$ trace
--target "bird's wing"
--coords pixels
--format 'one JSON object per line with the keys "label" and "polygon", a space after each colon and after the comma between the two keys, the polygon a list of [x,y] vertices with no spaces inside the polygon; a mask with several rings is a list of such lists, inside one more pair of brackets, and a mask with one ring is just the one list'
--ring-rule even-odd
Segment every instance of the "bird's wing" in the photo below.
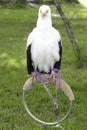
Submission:
{"label": "bird's wing", "polygon": [[56,29],[56,36],[58,44],[59,51],[58,52],[60,57],[59,61],[56,61],[55,65],[54,63],[54,68],[59,69],[60,69],[61,65],[61,61],[62,53],[62,42],[60,34]]}
{"label": "bird's wing", "polygon": [[27,60],[27,65],[28,75],[30,75],[34,70],[33,64],[31,56],[31,48],[33,40],[33,32],[31,32],[28,37],[27,42],[26,52]]}

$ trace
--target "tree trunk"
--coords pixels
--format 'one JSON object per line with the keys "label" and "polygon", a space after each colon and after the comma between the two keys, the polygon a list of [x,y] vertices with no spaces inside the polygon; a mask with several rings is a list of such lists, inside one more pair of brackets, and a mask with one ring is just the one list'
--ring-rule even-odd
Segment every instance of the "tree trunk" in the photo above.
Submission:
{"label": "tree trunk", "polygon": [[16,1],[17,0],[9,0],[7,6],[9,7],[13,7]]}
{"label": "tree trunk", "polygon": [[76,50],[79,62],[80,64],[81,59],[80,50],[78,45],[76,41],[70,26],[69,22],[64,13],[62,10],[61,6],[60,5],[59,0],[54,0],[55,5],[63,21],[66,28],[66,30],[70,39],[72,44],[73,44],[75,50]]}

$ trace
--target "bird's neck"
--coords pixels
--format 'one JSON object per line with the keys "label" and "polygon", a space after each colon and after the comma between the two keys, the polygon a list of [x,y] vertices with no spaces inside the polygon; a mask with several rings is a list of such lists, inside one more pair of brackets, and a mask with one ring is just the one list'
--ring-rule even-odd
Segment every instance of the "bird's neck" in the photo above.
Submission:
{"label": "bird's neck", "polygon": [[42,18],[38,18],[37,23],[37,27],[44,29],[51,27],[52,27],[52,20],[47,18],[41,19]]}

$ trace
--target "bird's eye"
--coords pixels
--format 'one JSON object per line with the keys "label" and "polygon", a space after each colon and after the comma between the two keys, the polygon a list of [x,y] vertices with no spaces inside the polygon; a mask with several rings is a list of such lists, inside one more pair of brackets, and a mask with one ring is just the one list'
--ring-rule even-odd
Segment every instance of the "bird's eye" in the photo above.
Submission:
{"label": "bird's eye", "polygon": [[48,11],[50,10],[46,10],[46,13],[50,12]]}

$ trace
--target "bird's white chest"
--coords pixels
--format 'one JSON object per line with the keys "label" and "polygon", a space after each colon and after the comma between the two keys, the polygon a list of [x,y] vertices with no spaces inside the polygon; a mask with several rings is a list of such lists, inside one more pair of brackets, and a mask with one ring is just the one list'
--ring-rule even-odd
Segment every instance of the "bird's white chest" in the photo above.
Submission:
{"label": "bird's white chest", "polygon": [[37,31],[39,32],[35,34],[34,37],[32,46],[31,50],[32,58],[34,64],[34,68],[35,66],[37,69],[37,66],[39,70],[42,71],[49,72],[50,68],[52,68],[55,62],[59,60],[59,55],[58,50],[59,52],[58,43],[58,42],[54,35],[54,34],[46,32],[46,31],[41,32]]}

